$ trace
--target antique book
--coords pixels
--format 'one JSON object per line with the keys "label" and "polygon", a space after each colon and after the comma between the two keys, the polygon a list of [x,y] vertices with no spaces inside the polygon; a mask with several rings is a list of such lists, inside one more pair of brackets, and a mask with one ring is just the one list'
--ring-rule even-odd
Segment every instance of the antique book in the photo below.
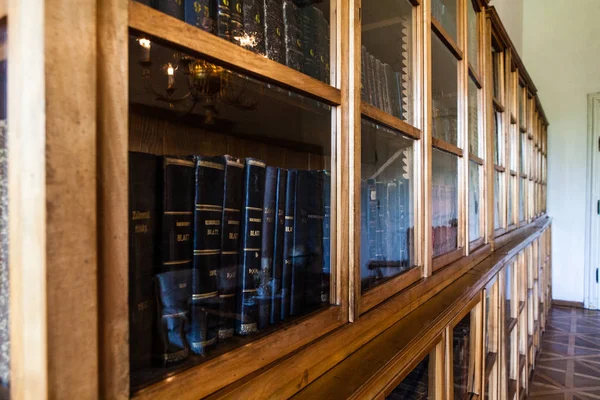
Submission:
{"label": "antique book", "polygon": [[378,83],[376,77],[376,59],[372,54],[368,54],[368,58],[367,63],[368,63],[369,85],[371,89],[371,94],[370,98],[371,100],[371,104],[376,107],[380,107],[379,103],[378,88]]}
{"label": "antique book", "polygon": [[264,0],[264,15],[265,37],[265,53],[268,58],[283,64],[286,62],[285,55],[284,31],[283,8],[283,2],[280,0]]}
{"label": "antique book", "polygon": [[164,156],[162,160],[162,170],[159,176],[159,202],[161,213],[159,260],[155,282],[158,316],[158,332],[156,344],[156,354],[162,365],[183,360],[188,356],[189,350],[185,337],[189,319],[189,302],[191,294],[191,274],[193,258],[194,181],[195,167],[194,159]]}
{"label": "antique book", "polygon": [[310,187],[310,180],[308,176],[308,171],[298,170],[296,177],[296,188],[294,205],[293,246],[291,262],[290,315],[295,316],[302,314],[304,310],[305,296],[305,285],[307,265],[309,256],[309,252],[307,240],[308,234],[308,192],[315,189]]}
{"label": "antique book", "polygon": [[235,324],[237,279],[239,256],[239,239],[241,218],[243,177],[243,171],[244,165],[242,160],[225,154],[223,157],[225,162],[223,197],[223,207],[221,231],[221,255],[219,275],[219,305],[218,340],[224,340],[233,336]]}
{"label": "antique book", "polygon": [[185,20],[183,2],[182,0],[155,0],[156,8],[160,11],[171,16],[181,20]]}
{"label": "antique book", "polygon": [[377,208],[376,225],[376,260],[387,260],[388,254],[387,244],[385,238],[385,234],[387,219],[387,185],[385,182],[377,181],[376,184]]}
{"label": "antique book", "polygon": [[383,70],[383,65],[379,59],[375,58],[375,73],[377,85],[378,107],[382,110],[387,112],[388,108],[387,105],[387,94],[385,88],[385,78]]}
{"label": "antique book", "polygon": [[330,303],[330,293],[331,243],[330,239],[331,235],[331,176],[329,171],[322,171],[323,177],[323,238],[322,242],[323,250],[323,259],[321,289],[321,303],[327,304]]}
{"label": "antique book", "polygon": [[368,80],[366,79],[368,71],[367,70],[367,63],[368,55],[366,47],[362,45],[361,50],[361,99],[362,101],[370,103],[369,94],[368,84]]}
{"label": "antique book", "polygon": [[281,304],[282,292],[281,294],[282,282],[283,264],[284,260],[283,255],[283,246],[285,230],[285,217],[286,195],[288,170],[277,168],[276,201],[275,209],[276,217],[274,226],[273,243],[272,282],[270,318],[270,323],[275,324],[281,320]]}
{"label": "antique book", "polygon": [[223,157],[215,157],[197,156],[196,161],[195,185],[194,240],[194,257],[192,277],[192,285],[190,329],[188,340],[192,352],[200,355],[205,354],[206,348],[216,343],[219,306],[218,302],[219,298],[218,284],[221,254],[221,235],[224,175],[225,164]]}
{"label": "antique book", "polygon": [[244,36],[245,40],[239,43],[240,45],[258,54],[265,54],[265,37],[264,14],[264,0],[245,0],[243,3],[243,14]]}
{"label": "antique book", "polygon": [[377,204],[378,202],[376,184],[375,179],[367,179],[367,194],[368,198],[367,209],[367,224],[368,246],[369,251],[368,256],[368,274],[364,276],[373,281],[375,277],[375,273],[371,268],[371,263],[375,262],[378,259],[377,230],[378,209]]}
{"label": "antique book", "polygon": [[299,313],[310,311],[321,305],[321,297],[323,281],[323,223],[324,217],[323,188],[324,184],[322,171],[299,171],[297,184],[296,205],[297,210],[296,217],[301,216],[300,224],[295,220],[296,226],[301,225],[296,231],[295,248],[299,251],[294,259],[301,261],[300,265],[293,264],[298,269],[298,273],[304,275],[302,299],[298,306]]}
{"label": "antique book", "polygon": [[363,179],[361,181],[361,245],[360,250],[361,285],[363,292],[368,286],[368,279],[370,275],[370,272],[368,268],[370,256],[369,229],[368,217],[369,201],[369,192],[367,182],[367,180]]}
{"label": "antique book", "polygon": [[301,71],[303,70],[304,55],[303,44],[302,21],[302,11],[290,0],[284,0],[284,8],[285,44],[286,65],[296,70]]}
{"label": "antique book", "polygon": [[244,0],[231,0],[230,7],[231,16],[230,25],[230,32],[232,41],[239,44],[242,39],[244,35],[244,20],[243,16],[244,6]]}
{"label": "antique book", "polygon": [[307,6],[302,8],[302,29],[304,41],[304,61],[303,72],[312,77],[318,79],[320,78],[320,70],[318,54],[318,38],[320,10],[312,6]]}
{"label": "antique book", "polygon": [[385,276],[391,276],[395,275],[399,272],[400,258],[400,251],[401,247],[399,231],[400,226],[399,221],[399,190],[397,181],[387,182],[387,196],[386,194],[388,215],[385,235],[388,252],[388,260],[394,264],[385,270]]}
{"label": "antique book", "polygon": [[322,12],[319,9],[319,15],[317,23],[317,51],[319,71],[319,78],[322,82],[329,83],[329,61],[330,55],[329,51],[330,47],[329,38],[329,25]]}
{"label": "antique book", "polygon": [[261,235],[265,182],[265,174],[266,166],[264,162],[251,158],[245,158],[243,203],[240,236],[240,260],[238,274],[237,310],[236,332],[239,335],[246,335],[257,332],[258,302],[257,293],[260,280],[262,239]]}
{"label": "antique book", "polygon": [[389,64],[384,64],[384,70],[387,90],[389,98],[389,102],[390,114],[397,117],[397,118],[401,118],[401,99],[400,101],[401,94],[398,88],[396,81],[396,77],[392,68]]}
{"label": "antique book", "polygon": [[158,156],[144,153],[129,152],[129,280],[130,364],[132,371],[143,369],[151,366],[152,345],[152,334],[154,327],[155,310],[153,292],[153,282],[156,258],[156,238],[158,218],[156,197],[157,193],[157,173],[160,165]]}
{"label": "antique book", "polygon": [[216,20],[216,32],[215,32],[218,36],[227,40],[231,40],[231,34],[230,27],[231,19],[230,0],[216,0],[217,2],[215,22]]}
{"label": "antique book", "polygon": [[257,294],[258,304],[258,329],[261,330],[265,328],[270,324],[271,298],[273,288],[272,283],[273,260],[274,240],[274,233],[276,217],[277,185],[277,168],[273,167],[267,167],[265,174],[265,181],[261,235],[262,240],[261,251],[261,265],[258,290]]}
{"label": "antique book", "polygon": [[201,29],[207,32],[215,33],[215,5],[214,0],[184,0],[184,6],[185,22]]}
{"label": "antique book", "polygon": [[296,170],[289,170],[288,173],[286,187],[285,212],[285,218],[283,249],[282,284],[281,295],[281,319],[286,320],[290,315],[291,296],[292,286],[292,269],[294,245],[294,213],[295,209],[297,172]]}

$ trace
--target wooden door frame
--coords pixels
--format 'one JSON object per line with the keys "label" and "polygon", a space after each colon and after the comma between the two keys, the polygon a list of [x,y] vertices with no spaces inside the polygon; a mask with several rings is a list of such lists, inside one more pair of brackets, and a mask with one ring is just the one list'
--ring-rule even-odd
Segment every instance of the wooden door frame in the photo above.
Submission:
{"label": "wooden door frame", "polygon": [[600,286],[596,281],[596,268],[600,267],[600,253],[597,246],[591,245],[596,241],[600,240],[600,216],[597,209],[600,198],[600,180],[597,171],[600,171],[600,92],[588,94],[588,149],[586,181],[586,217],[584,278],[585,276],[584,293],[584,304],[585,308],[594,309],[600,309]]}

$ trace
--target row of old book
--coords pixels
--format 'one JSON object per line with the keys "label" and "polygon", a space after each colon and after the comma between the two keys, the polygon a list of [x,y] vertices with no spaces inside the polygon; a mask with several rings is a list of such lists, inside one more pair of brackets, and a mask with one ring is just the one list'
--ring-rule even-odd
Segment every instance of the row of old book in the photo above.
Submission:
{"label": "row of old book", "polygon": [[[383,62],[368,52],[366,47],[362,45],[361,64],[361,96],[362,100],[400,119],[407,119],[409,81],[408,74],[408,56],[406,51],[402,51],[402,71],[394,71],[391,65]],[[402,38],[408,38],[404,34]]]}
{"label": "row of old book", "polygon": [[297,70],[326,83],[330,81],[330,34],[329,23],[321,10],[313,5],[311,0],[138,0],[176,18],[180,19],[205,31],[212,33]]}
{"label": "row of old book", "polygon": [[386,279],[404,272],[412,265],[411,254],[413,243],[413,229],[409,209],[411,192],[408,179],[401,178],[387,182],[382,180],[370,179],[361,181],[361,280],[363,290],[369,289]]}
{"label": "row of old book", "polygon": [[445,254],[457,249],[458,227],[457,189],[455,185],[432,184],[432,207],[433,213],[432,217],[433,227],[432,231],[433,241],[433,257]]}
{"label": "row of old book", "polygon": [[154,366],[166,366],[187,359],[190,354],[203,355],[218,342],[229,340],[233,336],[248,336],[296,316],[305,314],[329,303],[330,280],[329,207],[330,177],[326,171],[289,170],[266,166],[264,162],[253,158],[239,159],[228,155],[215,157],[198,156],[172,157],[129,152],[130,216],[130,347],[132,371]]}

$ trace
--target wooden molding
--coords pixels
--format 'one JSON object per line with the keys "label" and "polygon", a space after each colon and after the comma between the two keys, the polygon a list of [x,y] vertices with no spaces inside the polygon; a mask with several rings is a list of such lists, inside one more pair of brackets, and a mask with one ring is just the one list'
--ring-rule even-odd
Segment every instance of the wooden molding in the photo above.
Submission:
{"label": "wooden molding", "polygon": [[366,312],[398,293],[404,289],[420,280],[422,276],[422,267],[413,267],[413,268],[397,276],[392,278],[388,281],[366,292],[361,296],[360,311],[361,314]]}
{"label": "wooden molding", "polygon": [[481,166],[483,166],[485,163],[485,161],[481,158],[471,153],[469,155],[469,159],[474,162]]}
{"label": "wooden molding", "polygon": [[563,307],[576,308],[583,309],[585,308],[583,302],[573,301],[560,300],[552,299],[551,302],[552,302],[552,306]]}
{"label": "wooden molding", "polygon": [[435,19],[436,18],[431,17],[431,26],[433,30],[439,38],[445,45],[452,54],[459,60],[463,60],[463,53],[462,51],[451,36],[445,29],[440,22]]}
{"label": "wooden molding", "polygon": [[363,101],[361,104],[361,111],[362,115],[374,121],[382,124],[399,131],[408,136],[419,141],[421,138],[421,131],[404,121],[381,110]]}
{"label": "wooden molding", "polygon": [[437,149],[457,156],[462,158],[464,154],[463,153],[463,149],[462,149],[455,145],[434,137],[431,138],[432,144],[432,146]]}

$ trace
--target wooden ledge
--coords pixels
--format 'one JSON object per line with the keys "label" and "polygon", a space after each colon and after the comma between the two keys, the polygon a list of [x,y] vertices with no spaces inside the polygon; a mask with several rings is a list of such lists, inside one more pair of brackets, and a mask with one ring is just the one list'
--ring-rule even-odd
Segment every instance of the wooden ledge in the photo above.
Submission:
{"label": "wooden ledge", "polygon": [[432,146],[437,149],[457,156],[459,157],[463,157],[463,150],[455,145],[438,138],[432,137]]}
{"label": "wooden ledge", "polygon": [[469,155],[469,159],[474,162],[481,166],[485,165],[484,164],[484,160],[481,158],[471,153]]}
{"label": "wooden ledge", "polygon": [[129,0],[129,27],[135,31],[149,36],[153,40],[173,46],[183,51],[201,55],[213,61],[217,61],[225,66],[247,74],[265,81],[270,82],[334,106],[341,105],[341,91],[329,85],[286,66],[245,49],[159,11],[133,0]]}
{"label": "wooden ledge", "polygon": [[421,139],[421,131],[404,121],[381,110],[363,101],[361,104],[361,111],[362,115],[376,122],[398,131],[412,138],[417,140]]}
{"label": "wooden ledge", "polygon": [[493,97],[493,103],[494,107],[497,112],[504,113],[505,109],[505,108],[501,103],[496,97]]}
{"label": "wooden ledge", "polygon": [[437,19],[432,17],[431,20],[431,25],[432,29],[438,37],[444,44],[453,55],[459,60],[463,60],[463,52],[443,26]]}
{"label": "wooden ledge", "polygon": [[475,70],[471,63],[469,61],[469,75],[475,84],[478,89],[482,89],[483,88],[482,81],[479,74]]}

